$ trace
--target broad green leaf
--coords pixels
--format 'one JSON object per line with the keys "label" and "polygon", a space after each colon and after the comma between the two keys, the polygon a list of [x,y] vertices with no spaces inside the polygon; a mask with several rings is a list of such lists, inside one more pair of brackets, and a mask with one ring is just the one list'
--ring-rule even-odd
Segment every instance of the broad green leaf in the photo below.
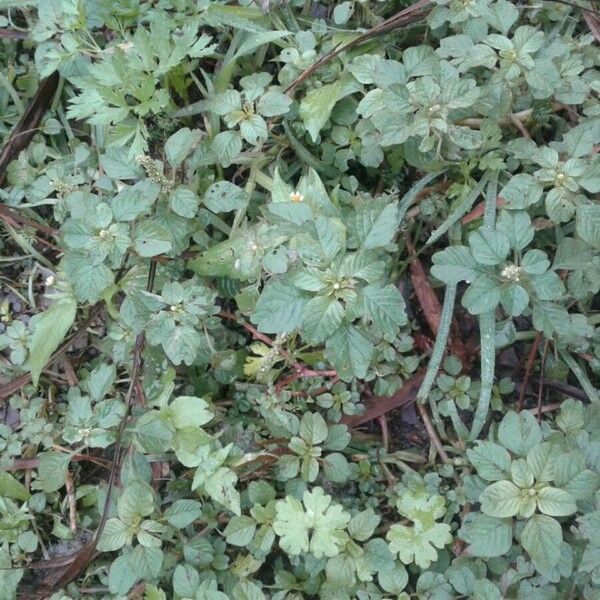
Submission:
{"label": "broad green leaf", "polygon": [[552,516],[567,516],[574,513],[577,509],[575,501],[569,492],[555,487],[547,486],[538,491],[537,498],[537,504],[540,511],[544,514]]}
{"label": "broad green leaf", "polygon": [[186,527],[200,517],[201,513],[201,504],[197,501],[189,499],[181,499],[173,502],[164,513],[164,516],[170,524],[179,529]]}
{"label": "broad green leaf", "polygon": [[247,546],[251,541],[254,535],[257,524],[253,518],[243,515],[238,516],[234,516],[229,522],[223,533],[226,537],[227,543],[236,546]]}
{"label": "broad green leaf", "polygon": [[301,100],[300,104],[299,113],[307,130],[312,138],[313,142],[317,141],[320,131],[328,121],[333,108],[340,98],[342,87],[341,82],[337,81],[335,83],[324,85],[323,86],[312,90]]}
{"label": "broad green leaf", "polygon": [[303,504],[291,495],[277,502],[276,507],[277,514],[273,526],[275,533],[280,536],[280,545],[285,552],[293,556],[299,555],[309,551],[317,558],[338,556],[347,538],[344,530],[350,520],[350,515],[344,511],[340,504],[332,504],[331,496],[324,494],[322,488],[317,487],[310,491],[306,491],[303,495]]}
{"label": "broad green leaf", "polygon": [[113,594],[117,594],[121,596],[125,595],[133,586],[139,578],[140,574],[134,571],[129,563],[127,554],[121,554],[112,563],[109,569],[108,578],[108,583],[109,591]]}
{"label": "broad green leaf", "polygon": [[439,280],[449,284],[458,283],[462,281],[472,282],[478,275],[477,264],[470,251],[466,246],[451,246],[442,251],[435,253],[432,258],[434,264],[431,268],[431,274]]}
{"label": "broad green leaf", "polygon": [[248,199],[246,192],[237,186],[227,181],[220,181],[211,185],[205,193],[203,200],[204,205],[210,210],[214,212],[227,212],[245,207],[247,205]]}
{"label": "broad green leaf", "polygon": [[77,305],[73,298],[63,298],[54,303],[45,311],[33,317],[29,325],[32,330],[29,340],[29,356],[28,365],[34,385],[37,385],[40,374],[66,335],[75,320]]}
{"label": "broad green leaf", "polygon": [[475,468],[479,476],[489,481],[497,481],[507,479],[510,473],[511,459],[507,450],[501,446],[492,442],[486,441],[478,441],[475,447],[467,450],[467,456],[470,462]]}
{"label": "broad green leaf", "polygon": [[368,508],[353,516],[348,525],[348,532],[356,541],[365,541],[372,536],[376,528],[379,524],[381,520],[380,516],[376,514],[372,508]]}
{"label": "broad green leaf", "polygon": [[118,550],[126,544],[131,543],[132,533],[128,530],[128,526],[118,518],[109,518],[106,522],[102,535],[98,543],[98,550],[102,552],[110,552]]}
{"label": "broad green leaf", "polygon": [[136,183],[132,186],[125,186],[112,200],[111,206],[114,218],[119,221],[132,221],[139,216],[147,214],[158,197],[160,193],[160,186],[152,181],[146,179]]}
{"label": "broad green leaf", "polygon": [[585,241],[596,248],[600,248],[600,205],[594,204],[586,204],[577,208],[576,225],[576,229],[579,236]]}
{"label": "broad green leaf", "polygon": [[192,151],[200,139],[199,132],[186,127],[179,130],[168,138],[165,144],[165,151],[168,162],[173,167],[178,167]]}
{"label": "broad green leaf", "polygon": [[199,199],[196,194],[184,186],[178,186],[169,197],[169,206],[176,214],[186,218],[192,218],[196,216],[198,208]]}
{"label": "broad green leaf", "polygon": [[30,498],[30,494],[25,486],[8,473],[4,472],[0,472],[0,497],[11,498],[18,500],[26,501]]}
{"label": "broad green leaf", "polygon": [[508,254],[510,247],[509,239],[506,234],[501,231],[495,231],[484,227],[470,234],[469,241],[471,252],[477,262],[484,265],[496,265],[502,262]]}
{"label": "broad green leaf", "polygon": [[167,229],[161,226],[157,220],[151,221],[143,221],[136,227],[134,239],[134,247],[139,256],[144,257],[152,257],[160,254],[167,253],[171,250],[172,246],[171,236]]}
{"label": "broad green leaf", "polygon": [[229,469],[224,467],[220,467],[211,475],[207,478],[204,484],[204,490],[212,499],[221,504],[238,516],[241,514],[240,503],[240,493],[234,488],[237,481],[237,477],[234,472]]}
{"label": "broad green leaf", "polygon": [[179,596],[193,598],[199,586],[200,580],[198,573],[190,564],[178,564],[175,568],[173,575],[173,589]]}
{"label": "broad green leaf", "polygon": [[351,470],[348,462],[345,456],[340,453],[329,453],[323,460],[323,472],[326,479],[333,483],[346,483],[350,476]]}
{"label": "broad green leaf", "polygon": [[67,473],[67,469],[71,458],[70,454],[51,451],[47,451],[38,455],[39,462],[38,469],[38,482],[42,490],[48,493],[53,492],[61,488],[65,484]]}
{"label": "broad green leaf", "polygon": [[562,536],[561,526],[554,518],[544,515],[535,515],[528,520],[521,535],[521,542],[524,549],[529,555],[535,567],[543,571],[547,571],[556,565],[560,559]]}
{"label": "broad green leaf", "polygon": [[199,427],[211,421],[214,415],[208,408],[208,403],[201,398],[189,396],[179,396],[169,405],[169,409],[175,428],[179,429],[187,427]]}
{"label": "broad green leaf", "polygon": [[528,411],[522,411],[518,413],[514,411],[508,411],[500,423],[498,431],[498,436],[500,443],[512,452],[520,456],[526,456],[528,451],[542,441],[541,431],[536,419],[532,413]]}
{"label": "broad green leaf", "polygon": [[515,516],[519,511],[521,499],[521,490],[510,481],[498,481],[485,488],[479,498],[482,512],[491,517],[505,518]]}
{"label": "broad green leaf", "polygon": [[510,519],[502,519],[482,514],[474,514],[462,527],[460,531],[460,537],[469,544],[469,552],[474,556],[478,556],[488,558],[505,555],[511,548],[513,535],[511,521]]}
{"label": "broad green leaf", "polygon": [[372,320],[378,331],[385,333],[396,333],[399,327],[405,325],[408,321],[405,309],[405,303],[400,293],[396,287],[390,284],[384,287],[372,284],[365,287],[362,292],[363,304],[363,308],[366,316]]}
{"label": "broad green leaf", "polygon": [[507,209],[526,209],[535,204],[541,199],[543,193],[543,189],[541,185],[533,176],[524,173],[513,175],[507,184],[500,192],[499,196],[505,200]]}
{"label": "broad green leaf", "polygon": [[374,202],[370,204],[362,204],[358,207],[354,220],[355,234],[360,245],[365,249],[370,249],[382,247],[388,244],[392,240],[397,228],[397,203],[392,203],[384,204],[380,202],[376,203]]}
{"label": "broad green leaf", "polygon": [[251,321],[262,331],[266,333],[288,333],[301,326],[307,299],[299,290],[280,281],[273,281],[268,283],[262,292],[256,305],[255,310],[251,317]]}
{"label": "broad green leaf", "polygon": [[211,148],[218,160],[221,166],[226,168],[231,164],[234,158],[238,156],[242,149],[242,141],[240,135],[234,131],[224,131],[216,135],[212,142]]}
{"label": "broad green leaf", "polygon": [[414,563],[423,569],[427,569],[431,563],[439,558],[436,548],[441,549],[451,541],[450,526],[444,523],[433,523],[428,527],[424,528],[417,523],[414,527],[410,527],[398,524],[393,524],[386,535],[391,553],[397,554],[404,565]]}
{"label": "broad green leaf", "polygon": [[315,343],[319,343],[324,341],[336,331],[341,324],[345,314],[342,304],[333,298],[328,296],[316,296],[307,303],[304,309],[304,314],[302,328],[303,337],[308,341]]}
{"label": "broad green leaf", "polygon": [[307,412],[303,416],[300,422],[299,434],[303,440],[312,445],[318,445],[325,441],[327,437],[328,431],[326,422],[320,414]]}
{"label": "broad green leaf", "polygon": [[354,377],[362,378],[366,375],[374,350],[373,344],[353,325],[345,325],[340,327],[334,335],[327,340],[326,345],[326,356],[333,364],[342,380],[349,381]]}
{"label": "broad green leaf", "polygon": [[508,237],[511,249],[520,250],[524,248],[533,240],[534,234],[534,229],[529,216],[526,211],[515,211],[503,210],[498,219],[497,226],[497,230],[503,233]]}
{"label": "broad green leaf", "polygon": [[557,459],[562,455],[562,449],[558,444],[554,444],[549,442],[544,442],[531,448],[527,455],[527,461],[532,471],[537,482],[548,482],[554,480],[554,470]]}

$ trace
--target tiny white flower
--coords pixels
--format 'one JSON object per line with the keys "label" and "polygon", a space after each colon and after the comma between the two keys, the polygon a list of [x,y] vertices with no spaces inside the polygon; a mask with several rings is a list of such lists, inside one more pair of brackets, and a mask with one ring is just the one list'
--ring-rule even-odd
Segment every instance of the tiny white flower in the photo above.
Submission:
{"label": "tiny white flower", "polygon": [[298,203],[296,202],[301,202],[304,200],[304,196],[298,191],[294,191],[289,194],[290,200],[293,202]]}
{"label": "tiny white flower", "polygon": [[519,282],[522,269],[521,267],[514,265],[508,265],[501,271],[501,276],[506,280],[517,282]]}
{"label": "tiny white flower", "polygon": [[53,275],[49,275],[45,280],[45,285],[48,286],[52,286],[54,283],[55,279]]}

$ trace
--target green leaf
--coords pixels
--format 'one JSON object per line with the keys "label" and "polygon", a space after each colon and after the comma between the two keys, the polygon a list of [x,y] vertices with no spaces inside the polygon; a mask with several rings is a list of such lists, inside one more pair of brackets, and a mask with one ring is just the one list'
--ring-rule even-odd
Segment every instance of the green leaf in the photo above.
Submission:
{"label": "green leaf", "polygon": [[268,283],[263,290],[256,305],[255,310],[251,317],[251,321],[262,331],[266,333],[289,333],[301,326],[307,299],[297,288],[290,286],[283,282],[275,280]]}
{"label": "green leaf", "polygon": [[547,571],[552,568],[559,562],[562,542],[562,531],[559,523],[551,517],[543,515],[535,515],[528,520],[521,535],[521,542],[524,549],[529,555],[535,567],[542,571]]}
{"label": "green leaf", "polygon": [[475,514],[463,525],[460,531],[460,537],[469,544],[469,553],[472,555],[487,558],[501,556],[507,553],[511,549],[513,535],[511,521],[510,519],[502,519],[482,514]]}
{"label": "green leaf", "polygon": [[117,594],[120,596],[126,595],[127,593],[138,580],[140,575],[133,570],[130,565],[128,559],[128,555],[119,555],[112,563],[109,569],[108,582],[109,591],[113,594]]}
{"label": "green leaf", "polygon": [[396,231],[398,225],[397,220],[397,203],[390,203],[375,202],[367,204],[362,204],[358,207],[354,220],[355,234],[358,241],[364,249],[370,249],[382,247],[388,244],[392,239]]}
{"label": "green leaf", "polygon": [[173,589],[179,596],[183,597],[194,598],[200,583],[200,579],[197,571],[190,564],[178,564],[175,568],[173,575]]}
{"label": "green leaf", "polygon": [[380,516],[376,514],[372,508],[368,508],[353,516],[348,525],[348,532],[356,541],[365,541],[372,536],[376,528],[379,524],[381,520]]}
{"label": "green leaf", "polygon": [[323,472],[326,479],[333,483],[339,483],[337,484],[345,483],[349,478],[351,473],[349,464],[345,456],[340,453],[329,453],[323,460]]}
{"label": "green leaf", "polygon": [[67,469],[71,458],[70,454],[51,451],[47,451],[38,455],[39,464],[38,465],[38,482],[42,490],[48,493],[53,492],[59,489],[65,484],[67,473]]}
{"label": "green leaf", "polygon": [[29,338],[29,355],[28,366],[31,373],[33,384],[37,385],[41,373],[52,355],[66,335],[75,320],[77,305],[72,298],[64,298],[54,303],[44,312],[33,317],[30,323],[32,332]]}
{"label": "green leaf", "polygon": [[149,516],[154,510],[154,500],[152,488],[146,482],[139,480],[132,480],[123,490],[117,502],[119,518],[124,522],[129,524],[135,521],[141,517]]}
{"label": "green leaf", "polygon": [[143,221],[136,227],[134,241],[134,247],[139,256],[144,257],[152,257],[159,254],[168,253],[172,247],[171,236],[169,232],[156,221]]}
{"label": "green leaf", "polygon": [[492,442],[486,441],[478,441],[475,447],[467,450],[467,456],[472,465],[476,468],[479,476],[489,481],[497,481],[507,479],[510,473],[511,459],[507,450],[501,446]]}
{"label": "green leaf", "polygon": [[600,205],[596,204],[586,204],[577,208],[576,219],[576,229],[579,236],[595,248],[600,248]]}
{"label": "green leaf", "polygon": [[160,548],[137,545],[128,556],[128,564],[130,569],[141,579],[155,579],[160,573],[163,560],[163,553]]}
{"label": "green leaf", "polygon": [[212,499],[218,502],[230,510],[237,515],[241,515],[240,500],[240,493],[234,488],[237,481],[237,477],[234,472],[227,468],[223,467],[219,467],[216,471],[207,478],[204,484],[204,490]]}
{"label": "green leaf", "polygon": [[341,324],[345,313],[341,303],[333,298],[328,296],[316,296],[305,305],[302,329],[303,337],[308,341],[312,343],[318,343],[322,342],[332,335],[338,328]]}
{"label": "green leaf", "polygon": [[30,494],[25,486],[8,473],[4,472],[0,472],[0,497],[11,498],[19,500],[26,501],[30,498]]}
{"label": "green leaf", "polygon": [[131,543],[132,534],[128,530],[128,526],[119,519],[117,518],[111,518],[107,520],[97,547],[100,552],[110,552],[118,550],[126,544]]}
{"label": "green leaf", "polygon": [[203,200],[204,205],[210,210],[214,212],[227,212],[244,208],[248,202],[248,197],[245,191],[237,186],[227,181],[220,181],[211,185],[205,193]]}
{"label": "green leaf", "polygon": [[497,230],[503,233],[508,237],[511,249],[520,250],[524,248],[533,240],[534,234],[534,229],[529,216],[526,211],[515,211],[503,210],[500,214],[497,224]]}
{"label": "green leaf", "polygon": [[510,451],[520,456],[526,456],[528,451],[542,441],[541,431],[536,419],[532,413],[528,411],[522,411],[518,413],[509,410],[506,414],[500,424],[498,431],[498,437],[501,444]]}
{"label": "green leaf", "polygon": [[288,96],[276,90],[269,90],[259,98],[257,105],[257,109],[260,114],[265,117],[272,117],[286,114],[289,110],[293,100]]}
{"label": "green leaf", "polygon": [[464,281],[472,281],[478,276],[477,264],[470,251],[466,246],[451,246],[442,251],[435,253],[432,258],[434,264],[431,268],[431,274],[439,280],[448,284],[455,284]]}
{"label": "green leaf", "polygon": [[391,553],[397,554],[404,565],[414,563],[423,569],[427,569],[431,563],[439,558],[436,548],[441,549],[452,540],[449,524],[435,522],[426,528],[418,524],[413,527],[397,524],[393,524],[386,535]]}
{"label": "green leaf", "polygon": [[575,501],[569,492],[551,486],[547,486],[538,491],[537,498],[537,504],[540,511],[544,514],[552,516],[567,516],[573,514],[577,509]]}
{"label": "green leaf", "polygon": [[484,226],[477,231],[473,232],[469,235],[469,243],[472,255],[479,264],[488,265],[496,265],[502,262],[507,256],[510,249],[509,237],[501,231],[490,230]]}
{"label": "green leaf", "polygon": [[229,522],[223,533],[225,535],[227,543],[236,546],[246,547],[251,542],[255,532],[257,523],[253,518],[243,515],[238,516],[234,516]]}
{"label": "green leaf", "polygon": [[396,334],[401,326],[405,325],[408,321],[405,309],[405,303],[398,289],[393,285],[382,286],[373,284],[367,286],[362,290],[363,308],[366,316],[370,318],[379,332]]}
{"label": "green leaf", "polygon": [[479,497],[482,512],[489,516],[503,518],[515,516],[519,511],[521,499],[521,490],[510,481],[498,481],[486,487]]}
{"label": "green leaf", "polygon": [[169,198],[169,207],[177,214],[186,218],[194,218],[197,214],[199,199],[196,194],[184,186],[178,186]]}
{"label": "green leaf", "polygon": [[340,327],[334,335],[327,340],[325,353],[327,358],[332,362],[340,377],[344,381],[349,381],[354,377],[365,378],[374,350],[374,346],[357,328],[351,325],[346,325]]}
{"label": "green leaf", "polygon": [[531,175],[522,173],[512,176],[508,183],[500,192],[499,196],[505,200],[507,209],[526,209],[540,201],[542,197],[543,191],[542,185]]}
{"label": "green leaf", "polygon": [[136,183],[132,186],[126,186],[112,199],[111,206],[114,218],[118,221],[132,221],[139,216],[147,214],[159,196],[160,192],[160,186],[153,181],[145,179]]}
{"label": "green leaf", "polygon": [[181,499],[173,502],[164,513],[164,516],[171,525],[179,529],[185,528],[201,516],[201,505],[198,501],[187,499]]}
{"label": "green leaf", "polygon": [[199,132],[186,127],[179,130],[168,138],[165,144],[165,151],[168,162],[173,167],[178,167],[192,151],[199,141],[200,137]]}
{"label": "green leaf", "polygon": [[233,159],[238,156],[242,149],[242,141],[240,135],[234,131],[224,131],[216,135],[212,142],[211,148],[218,160],[221,166],[225,168],[231,165]]}
{"label": "green leaf", "polygon": [[313,142],[317,141],[320,131],[325,125],[329,119],[333,108],[340,98],[342,89],[342,83],[338,81],[312,90],[301,100],[299,112],[305,126],[311,137]]}
{"label": "green leaf", "polygon": [[208,408],[209,406],[207,402],[201,398],[190,396],[179,396],[169,404],[169,411],[171,415],[173,423],[176,429],[191,427],[199,427],[211,421],[214,415]]}
{"label": "green leaf", "polygon": [[300,423],[299,434],[305,442],[311,445],[318,445],[325,441],[329,432],[325,421],[319,413],[306,412],[302,417]]}
{"label": "green leaf", "polygon": [[461,303],[472,315],[478,315],[492,311],[499,304],[501,297],[500,291],[501,289],[497,281],[484,274],[480,274],[469,286],[461,299]]}
{"label": "green leaf", "polygon": [[527,455],[527,461],[532,471],[537,482],[548,482],[554,480],[554,470],[557,459],[561,456],[562,450],[559,445],[548,442],[544,442],[531,448]]}
{"label": "green leaf", "polygon": [[344,530],[350,520],[350,515],[338,504],[332,504],[331,496],[324,494],[322,488],[317,487],[310,491],[303,492],[303,504],[291,495],[276,503],[276,516],[273,526],[275,533],[280,536],[280,547],[291,556],[295,556],[310,552],[317,558],[337,556],[348,538]]}
{"label": "green leaf", "polygon": [[60,263],[73,287],[73,292],[77,300],[81,302],[96,302],[102,297],[102,293],[114,282],[114,272],[104,264],[93,264],[86,255],[77,253],[67,253]]}

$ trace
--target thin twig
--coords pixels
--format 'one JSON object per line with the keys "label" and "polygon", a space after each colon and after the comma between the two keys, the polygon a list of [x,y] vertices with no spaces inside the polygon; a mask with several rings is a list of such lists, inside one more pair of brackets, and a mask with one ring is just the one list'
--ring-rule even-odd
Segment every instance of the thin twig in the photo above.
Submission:
{"label": "thin twig", "polygon": [[545,367],[549,344],[549,340],[546,340],[544,346],[541,363],[540,370],[540,379],[538,387],[537,418],[539,423],[541,422],[542,410],[542,399]]}
{"label": "thin twig", "polygon": [[73,481],[73,476],[71,472],[67,470],[65,484],[66,491],[69,510],[69,528],[71,533],[74,534],[77,532],[77,520],[76,501],[74,492]]}
{"label": "thin twig", "polygon": [[525,372],[523,379],[523,384],[520,390],[517,405],[517,411],[519,412],[523,409],[526,392],[533,370],[539,347],[542,337],[542,332],[538,332],[528,355]]}
{"label": "thin twig", "polygon": [[422,421],[428,434],[431,443],[436,450],[443,462],[449,462],[449,458],[443,447],[440,439],[430,420],[426,407],[422,404],[417,402],[416,406]]}

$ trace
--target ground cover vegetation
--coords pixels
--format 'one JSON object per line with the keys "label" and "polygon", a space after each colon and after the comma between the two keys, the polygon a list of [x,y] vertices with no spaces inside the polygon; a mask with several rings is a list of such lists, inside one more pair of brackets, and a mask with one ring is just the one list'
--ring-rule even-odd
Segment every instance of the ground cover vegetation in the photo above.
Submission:
{"label": "ground cover vegetation", "polygon": [[306,1],[114,0],[0,0],[0,281],[0,599],[291,600],[600,599],[600,11],[597,3],[535,0]]}

